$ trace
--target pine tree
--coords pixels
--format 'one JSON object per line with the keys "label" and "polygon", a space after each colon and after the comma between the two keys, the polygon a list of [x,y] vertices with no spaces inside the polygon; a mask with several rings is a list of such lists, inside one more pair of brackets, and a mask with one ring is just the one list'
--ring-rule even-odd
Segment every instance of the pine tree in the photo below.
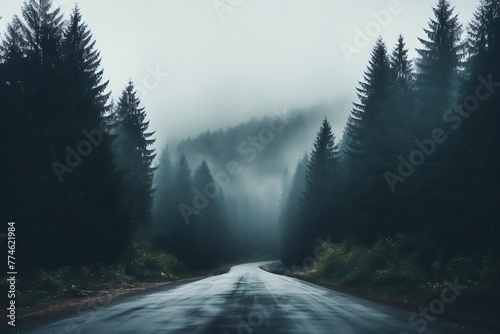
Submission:
{"label": "pine tree", "polygon": [[399,146],[399,152],[406,152],[409,148],[409,144],[414,125],[417,121],[414,110],[415,108],[415,81],[412,62],[408,57],[408,50],[403,36],[400,35],[396,44],[390,57],[390,66],[392,77],[392,82],[387,102],[385,105],[386,109],[382,116],[381,122],[384,127],[386,136],[385,138],[386,142],[385,147],[395,146]]}
{"label": "pine tree", "polygon": [[71,111],[68,116],[70,116],[82,123],[86,123],[95,126],[99,124],[110,110],[109,100],[110,94],[105,92],[108,85],[109,81],[103,81],[103,71],[100,67],[101,63],[100,54],[95,48],[95,42],[92,38],[92,33],[83,21],[79,8],[75,6],[69,20],[67,27],[64,32],[64,38],[62,44],[62,48],[64,56],[64,80],[63,87],[67,87],[65,94],[67,97],[65,102]]}
{"label": "pine tree", "polygon": [[145,109],[140,107],[140,101],[136,94],[133,83],[130,81],[123,91],[118,103],[114,116],[114,124],[116,139],[116,143],[117,161],[124,174],[124,182],[123,187],[124,191],[123,204],[128,210],[131,224],[136,228],[147,225],[151,220],[150,215],[153,195],[152,182],[155,168],[151,166],[156,155],[150,146],[154,144],[155,139],[151,139],[155,132],[147,132],[150,123],[146,119],[146,114]]}
{"label": "pine tree", "polygon": [[440,119],[444,108],[448,107],[456,98],[458,78],[463,67],[463,61],[465,49],[465,43],[461,41],[462,29],[462,25],[459,21],[458,16],[453,13],[454,9],[447,0],[439,0],[437,6],[433,8],[434,18],[430,19],[428,29],[423,29],[428,39],[418,38],[423,47],[416,50],[420,56],[417,60],[418,71],[417,80],[417,87],[419,92],[419,96],[422,104],[421,113],[426,114],[430,114]]}
{"label": "pine tree", "polygon": [[[110,149],[110,137],[100,129],[100,123],[106,110],[108,95],[103,92],[107,84],[101,84],[102,73],[98,68],[99,58],[92,45],[81,40],[69,45],[68,40],[76,36],[76,30],[87,31],[80,23],[81,17],[76,8],[68,23],[64,21],[59,9],[52,9],[52,1],[28,1],[23,7],[23,20],[18,17],[14,18],[2,43],[1,53],[9,89],[4,97],[10,109],[10,131],[14,134],[5,146],[6,156],[10,164],[2,174],[10,174],[13,204],[6,212],[15,212],[16,220],[29,232],[24,236],[30,241],[23,251],[26,265],[49,266],[112,260],[119,256],[125,233],[116,227],[123,218],[123,212],[119,206],[119,183]],[[73,167],[65,166],[69,149],[73,150]],[[88,249],[83,245],[93,240],[94,248]],[[78,150],[88,152],[81,157]],[[81,53],[70,53],[78,48]],[[48,244],[47,240],[58,240]]]}
{"label": "pine tree", "polygon": [[153,238],[158,246],[167,249],[168,247],[166,243],[167,233],[167,228],[169,223],[177,209],[175,205],[173,187],[174,171],[171,161],[169,149],[166,145],[160,157],[159,165],[155,172],[154,185],[156,190],[154,195],[153,208],[153,224],[150,230],[150,234]]}
{"label": "pine tree", "polygon": [[316,137],[306,173],[306,177],[307,183],[306,188],[306,192],[320,187],[331,180],[331,179],[337,158],[335,155],[335,136],[333,135],[331,126],[327,119],[325,118]]}
{"label": "pine tree", "polygon": [[29,52],[29,56],[40,62],[47,74],[53,64],[52,62],[59,58],[59,54],[62,36],[62,32],[64,25],[64,20],[59,8],[53,8],[53,4],[52,0],[29,0],[29,2],[25,2],[22,9],[22,14],[24,22],[16,16],[14,18],[14,25],[19,26],[21,29],[26,47]]}
{"label": "pine tree", "polygon": [[378,143],[381,132],[381,128],[379,123],[377,123],[377,119],[382,111],[383,104],[389,96],[391,83],[391,79],[390,62],[386,46],[383,40],[378,39],[372,51],[368,67],[364,74],[364,81],[360,82],[360,86],[357,90],[358,94],[359,102],[355,103],[345,128],[343,144],[345,145],[344,150],[351,159],[351,164],[361,164],[360,160],[374,154],[373,149]]}
{"label": "pine tree", "polygon": [[184,155],[181,155],[175,167],[174,176],[172,187],[173,190],[175,210],[172,217],[168,220],[167,237],[167,244],[170,250],[179,256],[193,262],[193,241],[191,232],[196,224],[199,212],[192,206],[194,197],[193,182],[191,176],[191,170]]}
{"label": "pine tree", "polygon": [[281,251],[280,257],[283,262],[288,265],[296,264],[300,264],[304,258],[299,247],[303,236],[300,222],[299,221],[299,212],[301,203],[302,195],[305,190],[306,184],[306,172],[309,159],[308,153],[300,160],[297,165],[292,180],[288,197],[286,199],[285,211],[282,218],[281,233]]}
{"label": "pine tree", "polygon": [[[0,172],[1,188],[10,194],[0,204],[0,212],[4,221],[10,221],[22,219],[19,214],[29,208],[33,207],[36,201],[33,197],[25,201],[23,206],[21,200],[22,193],[29,193],[30,186],[26,181],[30,175],[34,175],[35,157],[35,121],[32,114],[23,106],[26,102],[24,91],[27,85],[22,74],[27,70],[28,65],[24,55],[24,42],[20,28],[15,21],[7,26],[7,33],[3,35],[3,39],[0,49],[0,106],[0,115],[2,119],[0,135],[0,153],[4,162],[0,166]],[[30,221],[28,217],[23,223],[28,225]]]}
{"label": "pine tree", "polygon": [[[54,153],[58,156],[64,156],[63,147],[64,143],[81,143],[84,139],[92,144],[92,151],[72,173],[65,176],[66,182],[70,183],[75,187],[73,196],[82,198],[82,226],[74,228],[76,234],[82,235],[82,241],[78,245],[92,238],[97,249],[113,249],[111,258],[116,259],[127,244],[129,231],[122,224],[125,212],[120,206],[121,194],[120,190],[122,181],[113,158],[112,139],[105,129],[106,115],[110,111],[109,98],[109,93],[105,91],[108,85],[108,81],[103,81],[103,71],[100,67],[100,57],[89,29],[83,21],[79,8],[75,7],[71,15],[64,33],[61,50],[63,55],[61,80],[62,84],[61,93],[64,113],[54,131],[54,137],[60,140],[61,145],[57,151],[54,145]],[[101,256],[98,251],[94,252],[88,252],[92,259]]]}
{"label": "pine tree", "polygon": [[[470,167],[465,163],[467,156],[461,131],[447,131],[449,127],[443,123],[444,116],[455,110],[456,105],[461,103],[459,97],[461,80],[471,75],[464,76],[464,61],[467,42],[461,41],[462,27],[449,2],[441,0],[434,9],[434,17],[425,31],[428,36],[427,40],[420,39],[424,49],[418,49],[419,57],[417,61],[418,73],[416,83],[418,104],[416,109],[419,127],[415,135],[420,139],[427,138],[433,129],[442,128],[446,131],[446,143],[437,146],[431,155],[426,157],[425,162],[412,177],[413,194],[415,198],[411,226],[424,224],[427,230],[432,232],[432,237],[442,241],[443,246],[447,251],[458,250],[462,232],[468,230],[464,221],[470,197],[467,192],[470,175]],[[455,227],[450,232],[450,226]]]}
{"label": "pine tree", "polygon": [[279,219],[282,224],[287,211],[287,199],[289,196],[291,184],[290,174],[288,168],[285,168],[282,174],[281,192],[279,200],[280,215]]}
{"label": "pine tree", "polygon": [[[191,175],[192,173],[186,158],[182,153],[178,160],[175,171],[175,176],[173,184],[173,188],[175,196],[176,204],[178,205],[183,203],[188,205],[192,205],[193,193],[193,185]],[[183,223],[188,224],[188,221]]]}
{"label": "pine tree", "polygon": [[[481,101],[479,109],[463,122],[459,128],[460,136],[459,148],[465,149],[465,157],[460,161],[467,174],[460,182],[464,196],[467,210],[461,210],[460,228],[456,233],[455,238],[467,246],[470,251],[490,252],[500,259],[498,219],[500,203],[500,180],[497,171],[500,167],[500,157],[498,153],[500,148],[500,118],[498,112],[498,105],[500,105],[500,94],[496,87],[487,98]],[[478,87],[483,82],[492,80],[496,85],[500,80],[500,69],[497,62],[500,57],[500,2],[496,0],[483,0],[475,13],[472,21],[468,27],[468,52],[470,56],[468,64],[469,75],[462,88],[462,98],[476,96]],[[465,101],[461,98],[459,102]]]}
{"label": "pine tree", "polygon": [[306,184],[300,213],[301,225],[304,235],[304,241],[301,247],[304,255],[310,255],[316,238],[320,237],[324,237],[331,232],[331,217],[332,204],[334,205],[335,198],[332,187],[333,181],[338,163],[338,147],[335,143],[335,137],[332,132],[331,126],[327,119],[325,118],[317,135],[314,144],[306,170]]}
{"label": "pine tree", "polygon": [[387,187],[382,176],[388,165],[393,162],[389,159],[387,148],[388,137],[386,120],[388,116],[389,101],[395,84],[394,75],[395,71],[391,67],[391,60],[388,54],[387,48],[383,40],[379,39],[374,46],[368,65],[358,91],[359,102],[355,103],[344,132],[344,151],[347,157],[347,170],[344,181],[345,191],[342,197],[345,202],[344,209],[351,213],[348,218],[342,218],[339,225],[344,227],[348,233],[358,235],[361,239],[368,240],[374,236],[372,232],[378,228],[373,223],[372,218],[376,211],[381,192],[387,192]]}
{"label": "pine tree", "polygon": [[483,56],[491,47],[495,45],[495,39],[498,38],[498,28],[500,12],[500,2],[497,0],[480,0],[480,4],[474,13],[472,21],[469,23],[467,31],[467,52],[469,56],[469,61],[474,63],[478,67],[480,61],[478,57]]}
{"label": "pine tree", "polygon": [[413,63],[409,59],[404,37],[400,35],[390,57],[390,65],[392,81],[390,87],[389,95],[384,105],[384,109],[378,121],[383,129],[380,145],[375,163],[370,167],[376,173],[371,173],[372,179],[368,184],[372,187],[373,191],[371,196],[372,210],[370,214],[379,217],[371,233],[375,234],[391,235],[408,231],[409,224],[401,224],[400,217],[407,212],[411,212],[411,207],[408,203],[412,201],[415,184],[415,179],[406,179],[403,184],[393,178],[396,176],[400,156],[405,156],[414,150],[416,135],[415,125],[419,122],[415,112],[415,76],[413,70]]}
{"label": "pine tree", "polygon": [[414,78],[412,67],[412,61],[408,57],[408,50],[405,43],[403,35],[399,35],[397,43],[390,57],[390,65],[395,81],[393,85],[396,93],[404,96],[410,93],[413,88],[413,84]]}
{"label": "pine tree", "polygon": [[219,186],[215,183],[206,161],[204,159],[195,172],[193,179],[193,186],[198,195],[198,199],[200,208],[200,213],[193,229],[194,235],[191,237],[196,240],[195,244],[196,260],[200,265],[209,266],[220,263],[226,258],[227,230],[223,195]]}

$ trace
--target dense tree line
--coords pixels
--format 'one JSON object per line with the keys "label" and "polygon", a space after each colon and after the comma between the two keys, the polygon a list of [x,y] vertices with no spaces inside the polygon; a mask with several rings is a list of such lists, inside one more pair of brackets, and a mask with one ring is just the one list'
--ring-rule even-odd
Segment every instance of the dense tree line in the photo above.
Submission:
{"label": "dense tree line", "polygon": [[301,204],[282,208],[282,245],[282,259],[289,264],[301,264],[306,257],[313,256],[316,238],[329,236],[335,243],[349,238],[372,245],[378,238],[404,233],[422,236],[422,243],[429,245],[428,266],[438,252],[445,260],[455,255],[482,254],[498,258],[500,254],[499,218],[500,180],[498,176],[499,166],[500,123],[498,113],[500,91],[500,24],[498,0],[482,0],[464,34],[464,29],[450,3],[445,0],[439,0],[433,11],[433,15],[417,50],[418,56],[415,61],[410,61],[403,36],[400,36],[393,50],[389,51],[384,41],[380,38],[375,44],[365,74],[357,89],[359,101],[354,104],[337,153],[333,148],[336,144],[328,122],[323,122],[305,169],[302,161],[292,182],[303,185],[290,191],[289,202]]}
{"label": "dense tree line", "polygon": [[[0,48],[0,99],[2,126],[0,179],[6,195],[0,204],[2,221],[16,221],[19,233],[26,242],[19,250],[20,261],[27,267],[45,267],[113,261],[121,257],[138,238],[151,240],[157,247],[175,253],[195,266],[212,266],[247,254],[261,244],[273,245],[272,215],[254,207],[261,199],[245,193],[245,178],[233,178],[229,188],[222,190],[219,171],[228,171],[228,162],[239,161],[249,179],[275,177],[285,168],[287,155],[297,151],[302,143],[310,140],[307,129],[312,121],[318,123],[328,106],[320,105],[308,110],[257,119],[223,131],[207,132],[195,138],[181,141],[174,152],[164,149],[155,168],[154,133],[150,131],[146,113],[131,81],[126,85],[115,106],[111,102],[95,42],[77,6],[66,20],[50,0],[29,0],[22,6],[22,18],[15,16],[2,37]],[[435,7],[416,59],[410,61],[404,37],[400,36],[391,50],[382,39],[376,41],[366,70],[357,90],[358,100],[353,106],[341,140],[337,140],[327,119],[323,120],[311,153],[300,160],[292,176],[284,172],[280,203],[281,257],[287,264],[297,264],[313,254],[318,237],[336,242],[351,238],[370,244],[380,237],[404,233],[425,235],[426,240],[439,241],[438,251],[447,256],[460,252],[499,255],[500,179],[497,173],[500,167],[499,90],[500,29],[498,0],[482,0],[463,36],[463,28],[448,1],[440,0]]]}
{"label": "dense tree line", "polygon": [[302,198],[302,194],[306,186],[306,171],[309,159],[309,157],[306,153],[302,158],[297,165],[294,173],[291,179],[288,191],[284,192],[282,202],[280,209],[280,225],[282,228],[282,233],[280,253],[282,260],[287,263],[292,263],[301,257],[304,252],[304,250],[297,246],[302,245],[301,241],[302,237],[299,216],[300,211],[299,210]]}
{"label": "dense tree line", "polygon": [[[268,193],[268,181],[277,179],[287,164],[287,157],[299,151],[305,151],[314,131],[314,124],[321,119],[333,104],[324,103],[308,108],[270,110],[270,115],[252,119],[229,128],[216,131],[208,131],[194,137],[184,139],[177,143],[171,142],[160,159],[154,182],[156,190],[154,209],[155,223],[151,231],[156,243],[186,259],[196,257],[190,253],[211,255],[214,261],[222,262],[228,259],[276,258],[279,246],[277,241],[279,234],[275,202],[281,194]],[[197,182],[196,170],[179,174],[178,162],[181,158],[183,166],[210,166],[211,177],[224,188],[214,200],[205,195],[204,187],[212,182]],[[212,209],[222,222],[207,231],[217,231],[219,243],[223,245],[227,254],[220,256],[221,252],[212,247],[204,247],[203,240],[199,238],[202,227],[208,227],[210,223],[198,223]],[[193,203],[194,198],[199,200],[198,205],[203,206],[203,196],[209,200],[208,206],[200,211]],[[234,175],[228,173],[228,162],[231,166],[237,163],[239,171]],[[185,214],[190,216],[188,225],[179,208],[179,204],[186,204],[183,208]],[[175,186],[183,179],[189,180],[187,175],[191,175],[192,181],[183,186]],[[255,191],[260,187],[261,194]]]}
{"label": "dense tree line", "polygon": [[[256,173],[273,176],[280,175],[286,165],[286,158],[297,151],[297,147],[303,146],[305,150],[310,145],[303,145],[304,142],[311,140],[311,133],[315,132],[316,125],[331,108],[335,108],[337,104],[324,102],[307,108],[291,108],[285,107],[278,109],[266,111],[266,115],[262,117],[256,117],[232,127],[215,131],[207,131],[195,137],[183,139],[178,143],[173,143],[169,146],[186,155],[188,159],[192,157],[203,156],[213,164],[214,168],[225,169],[225,165],[228,161],[235,160],[251,166]],[[262,130],[267,128],[274,132],[268,141],[264,136],[258,137]],[[256,137],[256,143],[249,140],[250,137]]]}
{"label": "dense tree line", "polygon": [[120,258],[130,243],[132,235],[148,222],[152,192],[152,163],[154,152],[148,148],[153,141],[147,131],[144,110],[139,107],[131,83],[127,86],[116,108],[111,105],[100,57],[90,30],[83,20],[79,8],[75,7],[67,21],[50,0],[29,0],[22,6],[22,17],[15,16],[3,34],[0,50],[0,98],[2,127],[0,179],[5,196],[0,201],[2,221],[15,221],[22,246],[18,250],[19,261],[25,268],[52,267],[67,265],[114,261]]}
{"label": "dense tree line", "polygon": [[[206,186],[214,183],[208,162],[202,162],[193,174],[184,156],[173,164],[168,149],[160,157],[156,174],[153,165],[156,156],[153,149],[154,133],[148,130],[147,116],[132,82],[127,84],[115,104],[111,103],[98,51],[90,30],[83,20],[79,8],[75,8],[67,21],[50,0],[30,0],[22,7],[22,18],[15,17],[3,35],[0,54],[0,100],[3,123],[1,150],[4,161],[0,171],[3,189],[10,194],[1,204],[3,219],[17,221],[29,246],[20,248],[23,263],[28,267],[55,267],[65,265],[113,261],[125,255],[137,240],[150,240],[161,249],[172,251],[194,265],[212,265],[250,252],[271,225],[264,213],[257,217],[253,212],[251,201],[221,194],[208,199]],[[192,156],[196,154],[223,163],[240,157],[249,158],[249,153],[257,152],[254,167],[275,171],[276,152],[292,140],[300,141],[304,133],[297,130],[311,119],[303,114],[296,118],[285,114],[248,122],[226,131],[207,133],[180,143],[175,153],[185,151]],[[248,141],[247,136],[271,125],[285,129],[262,152],[247,142],[241,149],[233,144]],[[264,222],[249,235],[255,221]],[[274,244],[272,235],[268,235],[267,244]],[[221,150],[222,145],[233,150]],[[196,201],[202,209],[192,204]]]}
{"label": "dense tree line", "polygon": [[154,220],[149,233],[157,246],[178,255],[189,263],[198,267],[210,267],[236,258],[234,253],[229,252],[233,245],[228,234],[228,220],[230,216],[221,187],[214,180],[211,172],[206,161],[202,161],[193,174],[185,156],[181,155],[176,164],[172,166],[169,150],[166,146],[162,154],[155,182],[157,193],[154,200],[153,213]]}
{"label": "dense tree line", "polygon": [[110,127],[115,138],[115,154],[117,165],[123,176],[122,190],[123,188],[122,204],[126,208],[129,221],[126,223],[137,229],[151,224],[151,208],[153,197],[152,181],[155,169],[152,165],[156,155],[151,147],[156,140],[151,138],[155,132],[147,132],[150,123],[146,119],[145,109],[140,107],[140,101],[136,93],[133,83],[129,82],[123,91],[117,105],[110,118]]}

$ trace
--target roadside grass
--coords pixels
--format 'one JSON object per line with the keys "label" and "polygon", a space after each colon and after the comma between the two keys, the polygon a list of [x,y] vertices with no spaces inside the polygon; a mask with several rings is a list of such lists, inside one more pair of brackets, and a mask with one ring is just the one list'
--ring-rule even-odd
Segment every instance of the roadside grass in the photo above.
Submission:
{"label": "roadside grass", "polygon": [[457,301],[457,306],[466,307],[472,305],[481,305],[486,308],[491,307],[498,309],[497,301],[500,297],[500,263],[488,254],[461,255],[447,256],[439,249],[439,245],[430,243],[424,235],[412,235],[401,234],[393,237],[381,238],[372,245],[364,245],[351,240],[347,240],[340,244],[322,244],[319,252],[322,256],[309,268],[302,273],[316,279],[329,281],[342,286],[357,289],[370,294],[389,297],[419,303],[426,302],[439,296],[442,290],[446,288],[444,283],[446,279],[452,282],[457,278],[459,283],[468,287]]}
{"label": "roadside grass", "polygon": [[[145,282],[158,282],[171,281],[192,276],[196,274],[178,258],[168,253],[159,250],[153,249],[146,244],[134,243],[129,249],[123,259],[111,264],[98,263],[90,265],[80,265],[68,266],[52,269],[35,269],[26,274],[17,276],[16,289],[16,305],[23,307],[29,307],[60,298],[68,298],[105,293],[110,290],[133,287]],[[0,290],[7,290],[7,277],[3,276],[0,280]]]}

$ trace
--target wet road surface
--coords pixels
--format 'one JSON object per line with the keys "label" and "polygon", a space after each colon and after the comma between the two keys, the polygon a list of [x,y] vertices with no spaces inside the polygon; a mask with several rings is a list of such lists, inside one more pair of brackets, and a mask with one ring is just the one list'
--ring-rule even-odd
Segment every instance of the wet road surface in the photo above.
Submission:
{"label": "wet road surface", "polygon": [[[104,333],[108,334],[121,333],[127,334],[138,333],[248,334],[267,333],[361,334],[382,333],[407,334],[417,333],[424,326],[410,326],[408,319],[409,313],[393,307],[383,305],[334,291],[306,282],[265,272],[258,267],[266,262],[239,265],[231,268],[229,273],[177,286],[163,288],[154,292],[129,298],[120,303],[92,311],[87,311],[75,316],[61,320],[27,332],[46,334],[75,333]],[[476,330],[459,329],[447,327],[443,331],[429,328],[424,331],[428,334],[457,333],[481,333]]]}

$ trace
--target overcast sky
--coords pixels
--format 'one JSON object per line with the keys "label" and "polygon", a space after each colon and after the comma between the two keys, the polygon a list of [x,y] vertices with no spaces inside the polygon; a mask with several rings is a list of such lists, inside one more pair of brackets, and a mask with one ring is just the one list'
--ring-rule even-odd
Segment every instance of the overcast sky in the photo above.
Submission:
{"label": "overcast sky", "polygon": [[[310,105],[325,99],[343,101],[345,108],[330,111],[335,119],[346,120],[351,101],[355,100],[355,88],[364,70],[377,35],[382,35],[391,50],[400,32],[404,35],[410,48],[419,47],[417,37],[421,37],[437,0],[357,0],[345,1],[323,0],[104,0],[80,0],[79,3],[84,19],[92,30],[102,57],[106,78],[110,80],[110,89],[116,99],[130,77],[136,83],[151,121],[151,129],[157,131],[158,147],[169,139],[195,135],[202,131],[236,124],[253,116],[269,114],[276,108]],[[20,14],[21,0],[0,0],[0,31],[4,32],[6,24],[14,14]],[[474,0],[451,0],[463,23],[467,23],[478,1]],[[56,0],[67,14],[76,2],[71,0]],[[356,35],[358,30],[371,30],[366,42]],[[358,49],[348,58],[342,48],[348,45]],[[339,138],[344,124],[333,124]],[[378,22],[373,13],[382,11],[391,15],[383,15]]]}

